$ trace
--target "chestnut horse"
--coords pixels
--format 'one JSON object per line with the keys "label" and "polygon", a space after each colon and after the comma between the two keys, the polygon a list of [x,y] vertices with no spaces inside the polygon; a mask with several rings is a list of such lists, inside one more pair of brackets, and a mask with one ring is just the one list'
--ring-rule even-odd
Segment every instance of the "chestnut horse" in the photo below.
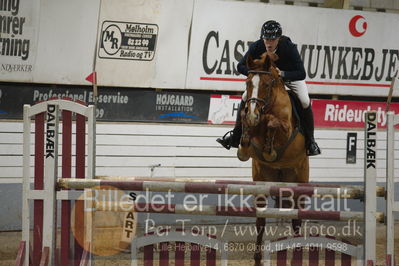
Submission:
{"label": "chestnut horse", "polygon": [[[252,157],[252,176],[254,181],[285,182],[307,183],[309,180],[309,161],[306,153],[304,136],[299,130],[299,124],[293,110],[289,96],[274,64],[276,55],[269,55],[265,53],[261,59],[255,60],[248,58],[247,65],[249,72],[246,84],[246,93],[247,97],[244,108],[242,108],[241,117],[243,127],[243,131],[240,145],[238,149],[237,155],[240,160],[245,161]],[[264,232],[265,218],[257,218],[256,223],[258,235],[256,244],[257,250],[255,253],[255,265],[260,265],[261,257],[260,247],[262,243],[262,237]],[[292,220],[294,231],[297,233],[301,224],[301,220]],[[288,207],[285,205],[279,207]]]}

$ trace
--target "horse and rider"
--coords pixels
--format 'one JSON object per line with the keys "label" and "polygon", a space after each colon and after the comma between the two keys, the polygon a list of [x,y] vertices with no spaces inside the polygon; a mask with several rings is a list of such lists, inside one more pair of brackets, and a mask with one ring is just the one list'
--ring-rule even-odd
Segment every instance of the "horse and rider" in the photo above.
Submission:
{"label": "horse and rider", "polygon": [[[312,109],[307,87],[305,82],[306,74],[303,63],[296,46],[289,37],[282,35],[282,27],[277,21],[269,20],[262,25],[260,39],[251,44],[249,49],[239,63],[237,68],[241,74],[248,76],[250,71],[247,65],[248,58],[255,59],[260,59],[264,53],[268,54],[273,60],[279,75],[284,83],[285,87],[294,92],[298,99],[302,108],[301,113],[300,111],[305,138],[306,156],[320,155],[321,151],[314,139],[314,122]],[[239,108],[235,126],[233,130],[228,132],[221,138],[216,139],[220,144],[227,149],[233,147],[238,148],[241,139],[243,128],[241,116],[241,112],[247,102],[251,96],[244,92]]]}

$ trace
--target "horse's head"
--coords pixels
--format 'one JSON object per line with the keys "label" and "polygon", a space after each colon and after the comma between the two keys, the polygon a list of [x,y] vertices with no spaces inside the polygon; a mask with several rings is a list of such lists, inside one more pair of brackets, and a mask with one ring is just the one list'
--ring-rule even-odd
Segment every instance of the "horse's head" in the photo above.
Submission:
{"label": "horse's head", "polygon": [[279,80],[278,72],[270,56],[265,53],[261,59],[254,60],[249,56],[247,60],[247,66],[249,70],[249,74],[246,83],[246,87],[247,99],[245,105],[246,122],[250,127],[256,126],[259,124],[262,114],[264,114],[271,108],[273,100],[273,89]]}

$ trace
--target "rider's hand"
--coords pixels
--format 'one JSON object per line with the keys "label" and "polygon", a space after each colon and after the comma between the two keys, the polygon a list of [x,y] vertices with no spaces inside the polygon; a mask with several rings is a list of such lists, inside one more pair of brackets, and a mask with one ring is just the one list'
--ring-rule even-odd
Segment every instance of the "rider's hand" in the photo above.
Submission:
{"label": "rider's hand", "polygon": [[276,66],[276,70],[278,71],[279,78],[280,76],[282,79],[286,76],[285,75],[284,71],[282,71],[278,68]]}

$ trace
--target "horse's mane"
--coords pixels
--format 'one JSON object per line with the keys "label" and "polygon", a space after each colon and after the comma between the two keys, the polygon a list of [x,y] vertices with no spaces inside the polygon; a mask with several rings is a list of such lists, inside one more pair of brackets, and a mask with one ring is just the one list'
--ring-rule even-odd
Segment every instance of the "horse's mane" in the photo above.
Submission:
{"label": "horse's mane", "polygon": [[249,70],[260,71],[269,71],[273,73],[273,76],[277,77],[278,73],[276,69],[276,66],[274,62],[278,60],[278,55],[266,52],[262,54],[260,59],[256,59],[254,60],[250,57],[247,58],[247,66]]}

